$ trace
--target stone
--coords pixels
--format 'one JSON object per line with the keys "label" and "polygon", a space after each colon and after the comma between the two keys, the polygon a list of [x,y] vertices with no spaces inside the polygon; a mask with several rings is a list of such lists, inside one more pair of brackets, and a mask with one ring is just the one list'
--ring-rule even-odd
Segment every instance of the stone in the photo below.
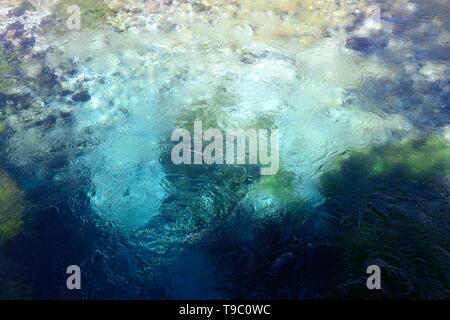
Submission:
{"label": "stone", "polygon": [[245,53],[240,57],[240,61],[245,64],[255,64],[257,60],[256,59],[255,55],[254,55],[250,53]]}
{"label": "stone", "polygon": [[48,88],[52,88],[58,84],[58,78],[56,74],[50,68],[45,66],[46,67],[43,67],[39,75],[39,79],[41,84],[46,87]]}
{"label": "stone", "polygon": [[378,49],[381,49],[386,47],[388,42],[384,39],[374,39],[367,37],[352,37],[347,40],[346,45],[347,48],[363,53],[368,54],[372,53]]}
{"label": "stone", "polygon": [[91,97],[88,91],[80,91],[72,96],[72,100],[79,102],[86,102],[90,100],[91,98]]}
{"label": "stone", "polygon": [[372,46],[372,44],[369,39],[370,38],[364,37],[355,37],[348,39],[346,43],[346,47],[356,51],[365,52],[369,50]]}
{"label": "stone", "polygon": [[9,40],[13,40],[15,36],[16,32],[15,30],[8,30],[6,33],[6,38]]}
{"label": "stone", "polygon": [[42,66],[38,61],[32,60],[31,61],[27,63],[22,66],[22,70],[23,74],[29,77],[34,78],[38,78],[38,77],[42,70]]}
{"label": "stone", "polygon": [[35,11],[36,9],[30,2],[26,1],[24,1],[19,7],[11,9],[8,13],[9,18],[10,17],[14,16],[17,17],[21,16],[27,11]]}
{"label": "stone", "polygon": [[8,24],[6,35],[8,36],[6,37],[11,37],[11,39],[20,37],[21,36],[25,33],[24,26],[23,24],[17,21],[9,25]]}
{"label": "stone", "polygon": [[35,42],[36,42],[34,37],[27,37],[29,38],[24,38],[20,43],[20,45],[23,50],[27,50],[32,48],[33,46],[34,48]]}
{"label": "stone", "polygon": [[177,26],[177,24],[166,21],[162,23],[161,24],[159,27],[160,30],[164,32],[169,33],[175,30]]}
{"label": "stone", "polygon": [[192,7],[195,12],[203,12],[209,9],[209,7],[201,2],[197,1],[197,2],[192,3]]}
{"label": "stone", "polygon": [[160,10],[160,6],[159,2],[150,2],[148,6],[148,11],[151,13],[158,13]]}
{"label": "stone", "polygon": [[37,121],[33,124],[35,125],[33,126],[40,127],[44,130],[47,130],[51,128],[55,125],[57,121],[57,117],[56,116],[51,114],[45,118]]}
{"label": "stone", "polygon": [[71,92],[73,91],[66,89],[64,91],[63,89],[60,93],[62,96],[66,96],[73,93]]}

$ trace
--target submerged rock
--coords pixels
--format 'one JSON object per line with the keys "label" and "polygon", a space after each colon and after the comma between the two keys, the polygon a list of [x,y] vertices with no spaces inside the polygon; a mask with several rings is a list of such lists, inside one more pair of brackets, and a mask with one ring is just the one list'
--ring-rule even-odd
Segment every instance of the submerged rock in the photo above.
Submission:
{"label": "submerged rock", "polygon": [[72,100],[79,102],[86,102],[90,100],[91,98],[91,97],[88,91],[80,91],[72,96]]}
{"label": "submerged rock", "polygon": [[6,38],[9,40],[10,40],[21,37],[25,32],[24,27],[24,26],[21,22],[17,21],[7,26]]}
{"label": "submerged rock", "polygon": [[177,24],[166,21],[167,22],[163,22],[159,27],[160,30],[164,32],[169,33],[175,30],[177,26]]}
{"label": "submerged rock", "polygon": [[54,87],[58,84],[58,78],[54,71],[49,68],[50,67],[44,66],[41,70],[39,77],[40,84],[50,89]]}
{"label": "submerged rock", "polygon": [[34,126],[42,127],[45,130],[47,130],[51,128],[56,124],[57,118],[55,115],[50,115],[45,118],[41,120],[36,121],[34,124]]}
{"label": "submerged rock", "polygon": [[203,3],[199,1],[196,1],[192,3],[192,8],[193,8],[195,12],[203,12],[209,9],[209,7]]}
{"label": "submerged rock", "polygon": [[61,96],[67,96],[73,93],[71,90],[66,89],[64,90],[63,90],[60,92]]}
{"label": "submerged rock", "polygon": [[346,45],[349,48],[358,51],[367,51],[372,45],[372,44],[369,38],[365,37],[354,37],[347,40]]}
{"label": "submerged rock", "polygon": [[377,50],[385,48],[387,44],[387,41],[383,39],[374,39],[367,37],[351,37],[353,38],[349,38],[346,42],[346,47],[355,51],[358,51],[367,54],[372,53]]}
{"label": "submerged rock", "polygon": [[26,92],[21,92],[20,89],[15,92],[10,94],[6,94],[0,93],[0,105],[7,105],[11,106],[15,109],[17,109],[28,108],[31,103],[32,99],[32,95]]}
{"label": "submerged rock", "polygon": [[32,48],[35,44],[35,42],[36,42],[34,37],[29,37],[21,40],[20,45],[23,50],[27,50]]}
{"label": "submerged rock", "polygon": [[8,16],[11,17],[19,17],[23,15],[27,11],[35,11],[36,9],[34,6],[34,5],[27,1],[24,1],[20,6],[12,9],[8,12]]}
{"label": "submerged rock", "polygon": [[245,53],[240,57],[240,61],[245,64],[255,64],[257,61],[256,56],[254,54],[250,53]]}

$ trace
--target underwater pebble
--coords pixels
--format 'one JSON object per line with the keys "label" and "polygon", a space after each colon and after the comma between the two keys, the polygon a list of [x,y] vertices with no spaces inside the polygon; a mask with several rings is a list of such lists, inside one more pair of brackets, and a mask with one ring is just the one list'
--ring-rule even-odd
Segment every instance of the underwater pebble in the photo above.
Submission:
{"label": "underwater pebble", "polygon": [[349,38],[346,42],[346,47],[355,51],[361,52],[365,54],[369,54],[374,52],[379,49],[383,49],[387,46],[388,42],[386,39],[382,38],[357,37],[356,37],[351,37],[353,38]]}
{"label": "underwater pebble", "polygon": [[39,76],[39,80],[42,85],[48,88],[52,88],[58,84],[58,78],[54,72],[54,71],[50,69],[51,68],[45,66],[45,67],[42,68],[40,73]]}
{"label": "underwater pebble", "polygon": [[366,52],[369,51],[372,46],[372,44],[368,38],[364,37],[355,37],[347,40],[346,45],[349,48],[356,51]]}
{"label": "underwater pebble", "polygon": [[169,33],[175,30],[177,26],[177,24],[169,22],[165,21],[167,22],[163,22],[159,27],[160,30],[164,32]]}
{"label": "underwater pebble", "polygon": [[86,102],[90,100],[91,98],[91,97],[88,91],[80,91],[72,96],[72,100],[79,102]]}
{"label": "underwater pebble", "polygon": [[34,126],[41,127],[45,130],[47,130],[51,128],[56,124],[57,118],[55,115],[50,115],[45,118],[41,120],[34,122]]}
{"label": "underwater pebble", "polygon": [[27,37],[29,38],[24,38],[20,43],[21,48],[25,50],[31,49],[35,44],[35,38],[33,37]]}
{"label": "underwater pebble", "polygon": [[15,16],[13,17],[19,17],[25,14],[26,11],[33,11],[37,9],[29,2],[28,1],[24,1],[19,7],[11,9],[8,14],[9,17]]}
{"label": "underwater pebble", "polygon": [[24,26],[21,22],[18,21],[8,25],[6,34],[7,38],[11,40],[17,38],[21,36],[25,33]]}
{"label": "underwater pebble", "polygon": [[160,10],[160,6],[158,2],[150,2],[148,5],[148,11],[151,13],[158,13]]}

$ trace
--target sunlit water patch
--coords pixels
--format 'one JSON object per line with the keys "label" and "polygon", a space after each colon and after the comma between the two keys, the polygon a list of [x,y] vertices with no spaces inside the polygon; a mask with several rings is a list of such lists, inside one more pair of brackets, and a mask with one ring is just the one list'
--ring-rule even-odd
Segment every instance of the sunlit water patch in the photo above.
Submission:
{"label": "sunlit water patch", "polygon": [[[88,137],[93,143],[78,156],[70,160],[70,167],[87,173],[91,182],[89,193],[94,211],[117,224],[122,230],[135,230],[149,222],[151,218],[159,213],[160,205],[170,190],[160,158],[163,147],[174,127],[198,116],[204,121],[213,121],[219,128],[279,128],[281,132],[280,144],[282,169],[291,173],[295,179],[294,187],[288,191],[313,205],[319,204],[324,199],[318,190],[318,180],[331,164],[335,156],[366,145],[384,143],[412,129],[410,125],[400,114],[387,116],[366,111],[362,101],[348,102],[348,90],[355,89],[367,79],[389,77],[391,70],[375,58],[363,57],[344,47],[345,36],[321,40],[316,46],[298,51],[282,51],[263,42],[252,42],[234,50],[224,45],[205,46],[203,42],[182,42],[169,46],[167,39],[156,34],[116,34],[105,31],[101,33],[80,32],[60,40],[61,48],[48,57],[49,64],[56,67],[70,63],[77,69],[62,85],[65,89],[86,94],[86,101],[70,106],[74,122],[71,135]],[[255,191],[248,198],[256,207],[272,202],[270,194],[261,194]],[[196,108],[206,102],[199,114]],[[51,130],[45,137],[53,136]]]}

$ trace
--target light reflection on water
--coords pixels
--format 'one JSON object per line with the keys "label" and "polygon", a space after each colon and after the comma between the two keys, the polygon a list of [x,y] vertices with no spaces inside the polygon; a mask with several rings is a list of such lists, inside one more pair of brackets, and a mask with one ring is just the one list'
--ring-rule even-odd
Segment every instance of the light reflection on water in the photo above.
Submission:
{"label": "light reflection on water", "polygon": [[[345,188],[342,198],[327,197],[321,185],[323,175],[336,168],[336,164],[357,151],[368,152],[367,147],[398,143],[404,139],[443,131],[449,120],[449,22],[442,8],[449,8],[445,1],[428,4],[399,1],[380,2],[382,16],[381,27],[366,23],[367,4],[361,1],[301,1],[238,1],[241,7],[226,7],[227,2],[213,1],[210,18],[200,5],[192,17],[181,10],[167,9],[165,22],[155,29],[142,22],[146,15],[137,15],[135,28],[120,32],[109,27],[46,35],[42,41],[55,47],[44,56],[48,66],[55,69],[63,90],[90,93],[86,102],[74,102],[71,96],[48,96],[43,114],[47,116],[63,111],[70,114],[70,121],[59,118],[47,127],[28,125],[24,119],[30,114],[10,115],[10,123],[16,130],[7,138],[7,162],[23,175],[25,189],[47,184],[62,189],[60,201],[72,214],[83,211],[82,218],[65,217],[68,222],[62,224],[76,235],[70,241],[95,243],[86,256],[80,255],[89,277],[100,277],[103,284],[97,293],[89,284],[84,297],[191,298],[264,297],[316,298],[329,291],[334,278],[323,270],[326,263],[341,263],[335,248],[343,246],[332,222],[335,211],[358,211],[348,201]],[[277,177],[261,178],[252,166],[175,167],[168,158],[170,134],[177,125],[190,123],[197,118],[221,128],[280,128],[281,172]],[[240,270],[226,259],[228,254],[258,274],[270,275],[252,295],[252,281],[240,287],[237,280],[251,270]],[[299,281],[309,285],[308,289],[289,288],[288,293],[270,284],[271,276],[284,283]],[[290,274],[302,269],[312,272],[311,260],[319,259],[318,277],[298,278]],[[95,222],[99,227],[82,235],[77,219]],[[135,291],[130,284],[118,289],[130,277],[143,288]],[[433,199],[445,210],[449,197]],[[406,200],[401,210],[409,211],[414,206]],[[260,252],[265,240],[272,252]],[[120,30],[117,20],[111,25]],[[237,286],[230,288],[224,279]],[[305,256],[304,264],[295,262]],[[204,19],[213,19],[206,27]],[[286,278],[278,276],[288,270]],[[386,196],[383,190],[378,200]],[[198,270],[205,276],[200,280]]]}

